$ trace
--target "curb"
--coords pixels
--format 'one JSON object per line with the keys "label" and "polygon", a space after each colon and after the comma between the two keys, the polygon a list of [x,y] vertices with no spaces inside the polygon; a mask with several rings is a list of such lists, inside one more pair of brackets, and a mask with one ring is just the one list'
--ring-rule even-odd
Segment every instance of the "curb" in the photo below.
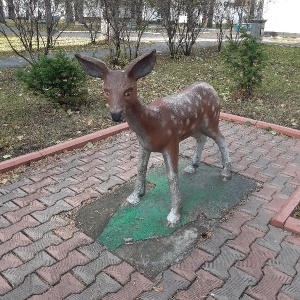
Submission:
{"label": "curb", "polygon": [[295,218],[291,216],[299,204],[300,202],[300,186],[289,198],[286,202],[272,219],[271,218],[270,224],[276,227],[295,233],[300,234],[300,220]]}
{"label": "curb", "polygon": [[289,136],[289,137],[300,138],[300,130],[290,128],[279,125],[274,124],[256,120],[244,117],[234,115],[220,112],[220,119],[236,123],[243,124],[248,123],[262,129],[270,129],[282,134]]}
{"label": "curb", "polygon": [[90,142],[97,142],[101,140],[105,139],[116,134],[129,129],[128,125],[127,123],[124,123],[114,126],[77,138],[41,150],[10,159],[6,161],[0,162],[0,174],[5,172],[10,171],[22,165],[26,164],[45,158],[45,157],[76,149],[83,147]]}
{"label": "curb", "polygon": [[[0,163],[0,173],[10,171],[22,165],[30,163],[44,158],[48,156],[58,154],[63,152],[80,148],[85,146],[89,142],[96,142],[107,138],[121,132],[129,129],[128,123],[123,123],[118,125],[114,126],[77,138],[73,139],[69,141],[34,152],[4,161]],[[275,131],[286,135],[292,137],[296,138],[300,138],[300,130],[293,129],[286,127],[270,123],[263,122],[248,118],[221,112],[220,115],[220,119],[227,121],[236,123],[241,124],[249,123],[259,128],[270,128]]]}

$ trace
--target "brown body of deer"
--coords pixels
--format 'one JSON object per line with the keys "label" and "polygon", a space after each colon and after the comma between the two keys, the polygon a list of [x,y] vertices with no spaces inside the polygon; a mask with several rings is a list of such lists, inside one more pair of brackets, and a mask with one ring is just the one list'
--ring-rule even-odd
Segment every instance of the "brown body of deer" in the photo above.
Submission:
{"label": "brown body of deer", "polygon": [[103,79],[105,97],[109,105],[112,119],[119,122],[124,119],[128,122],[129,126],[137,135],[139,143],[138,173],[134,191],[127,199],[125,204],[138,204],[145,191],[145,185],[147,166],[151,152],[159,152],[163,154],[167,172],[171,197],[171,210],[167,217],[167,226],[173,227],[180,222],[181,199],[178,186],[178,174],[179,142],[191,136],[196,139],[197,144],[192,163],[185,169],[185,173],[194,173],[199,164],[202,150],[207,136],[213,139],[217,144],[221,152],[223,167],[221,174],[222,181],[231,178],[231,166],[229,152],[224,138],[219,128],[219,119],[220,109],[219,98],[215,90],[208,84],[203,82],[195,83],[179,93],[162,98],[157,99],[147,106],[139,101],[137,95],[137,80],[151,72],[156,62],[156,52],[154,50],[137,58],[130,63],[125,70],[111,70],[100,60],[80,55],[75,55],[83,68],[89,75]]}

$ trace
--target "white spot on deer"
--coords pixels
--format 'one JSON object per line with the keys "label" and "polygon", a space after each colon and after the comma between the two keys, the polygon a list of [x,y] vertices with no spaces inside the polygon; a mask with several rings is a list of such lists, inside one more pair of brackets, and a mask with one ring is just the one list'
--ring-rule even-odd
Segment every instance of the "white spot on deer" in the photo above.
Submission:
{"label": "white spot on deer", "polygon": [[190,122],[190,119],[186,119],[186,126],[189,126]]}
{"label": "white spot on deer", "polygon": [[213,104],[212,106],[212,112],[216,111],[215,110],[215,106]]}
{"label": "white spot on deer", "polygon": [[167,136],[171,136],[172,133],[170,129],[168,130],[167,131]]}
{"label": "white spot on deer", "polygon": [[159,112],[161,110],[156,106],[151,106],[151,110],[155,112]]}

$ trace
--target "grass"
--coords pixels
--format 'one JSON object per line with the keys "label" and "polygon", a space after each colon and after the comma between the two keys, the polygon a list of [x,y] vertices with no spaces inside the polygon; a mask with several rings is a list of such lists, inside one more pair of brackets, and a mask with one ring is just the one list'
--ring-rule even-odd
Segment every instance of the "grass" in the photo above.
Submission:
{"label": "grass", "polygon": [[[99,50],[99,48],[107,47],[104,40],[99,38],[96,44],[92,45],[89,38],[59,37],[56,42],[55,47],[56,48],[50,49],[50,53],[54,53],[60,50],[68,51],[73,52],[78,52],[88,50]],[[5,58],[16,55],[10,47],[7,41],[3,35],[0,35],[0,58]],[[15,37],[10,37],[12,44],[16,49],[18,51],[23,55],[28,56],[28,54],[24,51],[22,51],[23,47],[21,44],[20,40]]]}
{"label": "grass", "polygon": [[[167,54],[160,54],[154,71],[148,76],[139,81],[139,94],[142,100],[149,103],[154,98],[174,93],[194,82],[204,80],[212,84],[219,93],[224,113],[225,112],[252,118],[293,128],[300,129],[300,102],[299,98],[300,82],[300,48],[269,45],[264,45],[268,58],[268,65],[264,72],[263,86],[257,90],[251,99],[244,101],[237,99],[233,101],[231,97],[233,84],[220,57],[214,48],[196,50],[192,57],[183,57],[179,60],[171,60]],[[87,104],[70,110],[66,107],[58,107],[48,102],[38,95],[24,91],[19,83],[15,79],[15,69],[1,69],[0,74],[0,130],[0,161],[34,151],[114,125],[109,116],[109,110],[104,101],[101,80],[90,78],[88,84],[89,96],[87,100]]]}

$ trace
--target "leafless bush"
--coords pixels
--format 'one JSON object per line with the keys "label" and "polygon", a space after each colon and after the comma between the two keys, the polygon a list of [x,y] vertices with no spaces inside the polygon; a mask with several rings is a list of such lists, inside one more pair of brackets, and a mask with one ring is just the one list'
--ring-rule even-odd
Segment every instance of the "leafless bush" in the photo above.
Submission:
{"label": "leafless bush", "polygon": [[[62,16],[62,2],[58,0],[54,1],[48,0],[43,1],[33,0],[14,0],[7,2],[8,7],[4,7],[3,11],[0,10],[4,22],[0,24],[0,33],[4,35],[12,50],[19,56],[23,58],[31,64],[36,60],[39,53],[47,55],[67,25],[59,31],[57,29],[58,22]],[[5,22],[4,11],[6,8],[9,13],[9,17],[12,17],[12,22]],[[19,49],[13,41],[17,38],[23,49]]]}

